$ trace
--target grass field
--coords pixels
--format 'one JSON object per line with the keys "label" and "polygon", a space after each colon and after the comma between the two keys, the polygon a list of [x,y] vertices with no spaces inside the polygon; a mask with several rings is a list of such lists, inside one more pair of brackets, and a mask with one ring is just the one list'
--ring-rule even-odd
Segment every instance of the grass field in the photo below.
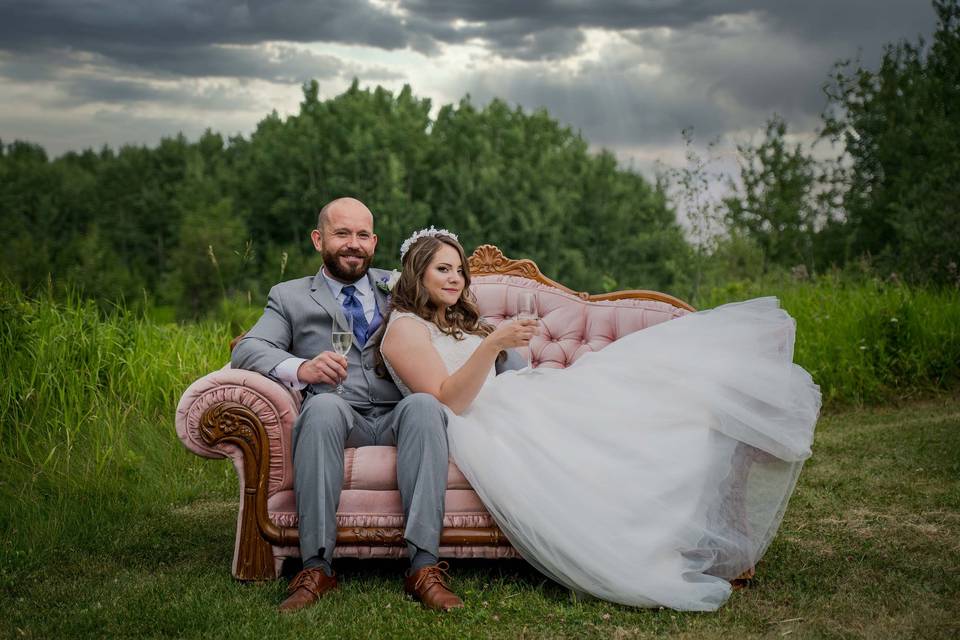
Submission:
{"label": "grass field", "polygon": [[3,577],[4,598],[0,602],[0,636],[13,638],[102,637],[306,638],[437,637],[591,637],[636,638],[660,636],[722,638],[762,637],[827,638],[956,637],[960,632],[960,397],[954,396],[900,406],[837,412],[822,418],[812,457],[806,466],[780,532],[749,588],[735,592],[726,606],[712,614],[630,609],[595,600],[579,601],[520,561],[455,561],[452,585],[466,599],[466,609],[443,615],[427,612],[401,594],[402,562],[343,561],[338,565],[343,587],[310,610],[284,618],[275,613],[286,583],[239,584],[229,576],[236,499],[222,493],[172,503],[135,517],[107,523],[114,536],[101,548],[88,548],[78,530],[76,545],[49,550],[42,562]]}
{"label": "grass field", "polygon": [[701,306],[775,292],[798,322],[797,358],[822,386],[828,410],[818,427],[814,455],[805,468],[784,523],[751,588],[739,592],[715,615],[632,610],[596,601],[578,601],[521,562],[455,562],[453,586],[467,601],[467,609],[438,617],[401,596],[401,563],[351,562],[338,565],[344,587],[320,606],[289,619],[274,613],[285,583],[242,585],[229,578],[237,502],[235,473],[227,462],[200,460],[180,447],[173,430],[174,406],[191,381],[227,361],[227,339],[237,329],[222,321],[183,325],[159,323],[120,311],[105,316],[93,303],[25,299],[19,292],[0,287],[0,527],[0,637],[364,637],[436,635],[446,637],[641,637],[668,634],[692,637],[948,637],[960,633],[960,300],[955,292],[826,280],[780,287],[738,288],[715,292]]}

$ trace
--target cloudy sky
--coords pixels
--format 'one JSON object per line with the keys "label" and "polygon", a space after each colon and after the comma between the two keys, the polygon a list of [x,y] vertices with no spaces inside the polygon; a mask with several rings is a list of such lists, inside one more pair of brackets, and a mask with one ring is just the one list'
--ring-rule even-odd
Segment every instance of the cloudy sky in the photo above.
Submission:
{"label": "cloudy sky", "polygon": [[271,109],[285,115],[297,111],[303,81],[315,77],[325,98],[341,93],[356,76],[365,87],[379,84],[394,90],[409,82],[417,96],[431,98],[435,107],[457,101],[467,93],[480,105],[497,96],[526,108],[546,107],[555,117],[581,131],[593,146],[611,148],[623,162],[647,173],[657,158],[674,165],[682,159],[681,129],[693,126],[697,139],[741,140],[758,130],[773,112],[780,113],[799,137],[812,135],[825,102],[820,88],[835,60],[860,55],[866,63],[878,61],[884,43],[931,35],[936,18],[928,0],[283,0],[0,0],[0,140],[24,139],[40,143],[53,154],[105,144],[149,144],[180,131],[193,138],[208,127],[226,134],[248,134]]}

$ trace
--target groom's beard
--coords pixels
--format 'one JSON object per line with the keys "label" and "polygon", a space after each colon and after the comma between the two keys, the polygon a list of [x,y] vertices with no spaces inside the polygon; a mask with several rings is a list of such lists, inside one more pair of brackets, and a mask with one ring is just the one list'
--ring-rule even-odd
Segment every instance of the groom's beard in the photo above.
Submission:
{"label": "groom's beard", "polygon": [[[372,255],[364,253],[362,250],[343,250],[336,253],[322,251],[322,260],[329,274],[338,280],[345,282],[353,282],[359,279],[366,274],[372,260]],[[354,265],[346,264],[340,259],[347,256],[358,257],[362,259],[361,263]]]}

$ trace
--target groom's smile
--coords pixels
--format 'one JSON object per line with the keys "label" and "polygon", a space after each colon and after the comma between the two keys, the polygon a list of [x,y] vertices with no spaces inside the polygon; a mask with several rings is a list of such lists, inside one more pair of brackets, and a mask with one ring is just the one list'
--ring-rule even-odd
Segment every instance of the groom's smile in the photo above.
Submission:
{"label": "groom's smile", "polygon": [[357,251],[343,251],[333,254],[323,251],[322,256],[324,264],[331,275],[341,281],[352,282],[363,276],[366,273],[373,256]]}
{"label": "groom's smile", "polygon": [[310,234],[316,250],[320,252],[326,270],[331,277],[346,283],[352,283],[365,275],[370,265],[377,243],[377,237],[373,232],[373,217],[367,208],[357,200],[349,199],[342,199],[329,206],[321,215],[321,225]]}

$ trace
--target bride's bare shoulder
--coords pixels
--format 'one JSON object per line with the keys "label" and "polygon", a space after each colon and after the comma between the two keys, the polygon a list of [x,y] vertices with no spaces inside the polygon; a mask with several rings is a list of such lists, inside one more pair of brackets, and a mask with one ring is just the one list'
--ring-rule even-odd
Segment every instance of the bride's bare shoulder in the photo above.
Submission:
{"label": "bride's bare shoulder", "polygon": [[389,324],[383,340],[384,346],[391,344],[404,343],[412,340],[419,341],[423,339],[430,340],[431,335],[429,322],[413,314],[402,312],[393,314],[389,320]]}

